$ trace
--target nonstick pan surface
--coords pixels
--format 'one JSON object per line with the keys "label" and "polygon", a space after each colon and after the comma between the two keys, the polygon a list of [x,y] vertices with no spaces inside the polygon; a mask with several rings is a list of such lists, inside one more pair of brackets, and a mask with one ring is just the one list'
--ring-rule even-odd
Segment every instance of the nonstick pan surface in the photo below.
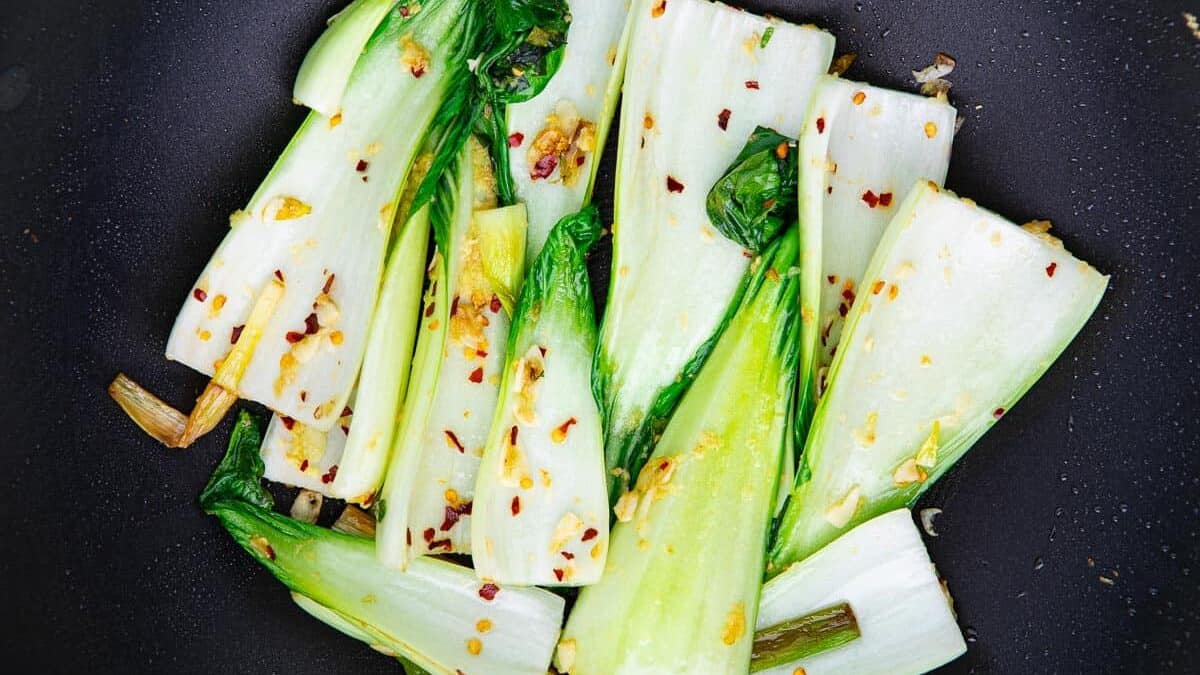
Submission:
{"label": "nonstick pan surface", "polygon": [[[244,205],[304,114],[290,103],[290,85],[304,52],[343,0],[96,0],[8,0],[0,4],[0,465],[5,481],[0,497],[0,670],[16,673],[397,673],[398,665],[306,617],[196,504],[196,496],[224,448],[229,422],[189,451],[166,451],[141,434],[104,394],[109,379],[122,369],[176,405],[191,405],[204,379],[162,358],[164,343],[178,305],[225,231],[228,213]],[[952,100],[967,120],[957,139],[949,187],[1015,219],[1051,218],[1070,249],[1112,276],[1112,287],[1093,320],[1037,386],[920,503],[944,509],[929,550],[952,587],[970,650],[945,673],[1043,673],[1200,672],[1200,395],[1197,336],[1200,301],[1200,36],[1187,27],[1184,11],[1200,12],[1193,2],[954,0],[775,1],[734,3],[829,28],[858,59],[847,77],[911,89],[911,74],[941,50],[958,58]],[[611,154],[596,191],[609,219],[613,181]],[[605,288],[607,251],[595,256],[596,288]]]}

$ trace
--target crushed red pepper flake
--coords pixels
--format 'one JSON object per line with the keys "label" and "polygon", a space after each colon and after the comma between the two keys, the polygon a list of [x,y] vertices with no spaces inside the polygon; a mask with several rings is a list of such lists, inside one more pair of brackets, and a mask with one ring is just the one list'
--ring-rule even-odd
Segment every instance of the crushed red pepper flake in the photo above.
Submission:
{"label": "crushed red pepper flake", "polygon": [[328,484],[333,482],[336,478],[337,473],[338,469],[338,465],[334,465],[329,468],[326,474],[321,476],[321,480],[323,484]]}
{"label": "crushed red pepper flake", "polygon": [[882,193],[879,197],[879,205],[886,207],[890,206],[893,200],[893,193],[888,192]]}
{"label": "crushed red pepper flake", "polygon": [[429,548],[431,551],[439,548],[443,548],[448,551],[453,548],[452,542],[448,539],[441,539],[433,542],[429,544]]}
{"label": "crushed red pepper flake", "polygon": [[872,284],[871,291],[872,295],[877,295],[883,290],[885,286],[885,282],[882,280],[877,280]]}
{"label": "crushed red pepper flake", "polygon": [[835,275],[828,275],[827,280],[829,284],[834,285],[837,283],[838,279],[839,278]]}
{"label": "crushed red pepper flake", "polygon": [[303,390],[302,389],[299,393],[300,400],[305,403],[307,399],[307,391]]}
{"label": "crushed red pepper flake", "polygon": [[468,502],[455,506],[446,506],[444,512],[444,519],[440,527],[440,531],[448,531],[459,522],[460,517],[466,515],[471,515],[473,502]]}
{"label": "crushed red pepper flake", "polygon": [[348,406],[344,406],[342,413],[341,412],[340,418],[349,417],[353,415],[352,409]]}
{"label": "crushed red pepper flake", "polygon": [[873,191],[868,189],[863,194],[861,198],[871,209],[876,208],[880,202],[880,198]]}
{"label": "crushed red pepper flake", "polygon": [[1057,264],[1056,262],[1051,262],[1045,269],[1047,276],[1052,278],[1056,272]]}
{"label": "crushed red pepper flake", "polygon": [[198,301],[202,303],[206,301],[207,297],[207,293],[203,289],[197,288],[193,290],[193,297]]}
{"label": "crushed red pepper flake", "polygon": [[426,308],[424,315],[427,318],[432,317],[436,309],[436,303],[430,303]]}
{"label": "crushed red pepper flake", "polygon": [[516,445],[517,441],[518,433],[518,427],[515,425],[513,425],[510,430],[509,435],[509,439],[510,445]]}
{"label": "crushed red pepper flake", "polygon": [[456,295],[452,301],[451,312],[452,317],[457,315],[460,299],[460,297]]}
{"label": "crushed red pepper flake", "polygon": [[833,190],[833,187],[831,186],[827,186],[827,194],[832,194]]}
{"label": "crushed red pepper flake", "polygon": [[508,144],[510,148],[515,148],[520,147],[523,143],[525,137],[523,133],[515,132],[510,134],[508,138]]}
{"label": "crushed red pepper flake", "polygon": [[284,276],[280,269],[275,269],[273,274],[280,282],[284,282],[285,281]]}
{"label": "crushed red pepper flake", "polygon": [[725,107],[718,115],[717,119],[719,128],[723,130],[727,130],[731,114],[731,110]]}
{"label": "crushed red pepper flake", "polygon": [[470,382],[478,384],[478,383],[482,383],[484,374],[483,368],[479,367],[470,373],[469,378],[468,378]]}
{"label": "crushed red pepper flake", "polygon": [[434,528],[427,528],[423,531],[422,536],[427,544],[432,543],[434,537],[436,533]]}
{"label": "crushed red pepper flake", "polygon": [[310,313],[305,319],[305,335],[312,335],[317,333],[320,327],[318,318],[316,313]]}
{"label": "crushed red pepper flake", "polygon": [[294,331],[290,331],[285,334],[285,338],[288,343],[294,344],[299,342],[303,340],[305,336],[301,333]]}
{"label": "crushed red pepper flake", "polygon": [[839,315],[844,318],[848,315],[849,307],[844,302],[839,305]]}
{"label": "crushed red pepper flake", "polygon": [[500,312],[503,306],[502,302],[497,295],[493,294],[492,298],[490,302],[489,309],[494,313]]}
{"label": "crushed red pepper flake", "polygon": [[679,181],[672,176],[668,175],[666,179],[667,190],[672,193],[680,193],[684,192],[685,188],[684,184]]}
{"label": "crushed red pepper flake", "polygon": [[307,471],[308,467],[309,467],[310,463],[308,459],[303,459],[299,467],[299,471],[303,472]]}
{"label": "crushed red pepper flake", "polygon": [[818,117],[816,121],[816,127],[819,134],[823,134],[826,126],[825,117]]}
{"label": "crushed red pepper flake", "polygon": [[572,560],[576,557],[573,553],[564,550],[560,552],[563,557],[568,560]]}
{"label": "crushed red pepper flake", "polygon": [[369,166],[369,163],[365,160],[359,159],[356,165],[356,171],[360,173],[365,172]]}
{"label": "crushed red pepper flake", "polygon": [[461,453],[465,453],[465,448],[459,440],[456,434],[451,430],[448,429],[443,432],[447,440]]}
{"label": "crushed red pepper flake", "polygon": [[555,568],[553,571],[557,580],[561,582],[564,577],[564,572],[562,569]]}
{"label": "crushed red pepper flake", "polygon": [[1006,413],[1005,409],[1001,407],[1002,408],[996,408],[993,412],[993,418],[999,419]]}
{"label": "crushed red pepper flake", "polygon": [[231,333],[231,337],[230,344],[236,344],[239,340],[245,328],[245,324],[242,325],[234,326]]}
{"label": "crushed red pepper flake", "polygon": [[480,588],[478,592],[480,597],[488,601],[493,601],[500,589],[498,586],[492,583],[485,583]]}
{"label": "crushed red pepper flake", "polygon": [[760,88],[759,82],[756,80],[749,80],[745,82],[745,88],[752,90],[759,90]]}
{"label": "crushed red pepper flake", "polygon": [[520,500],[519,496],[514,496],[511,502],[510,508],[513,516],[517,516],[520,512]]}
{"label": "crushed red pepper flake", "polygon": [[293,418],[286,416],[281,416],[280,418],[281,422],[288,431],[290,431],[294,428],[295,422]]}
{"label": "crushed red pepper flake", "polygon": [[554,172],[558,165],[558,157],[552,154],[548,154],[540,158],[534,165],[531,171],[531,179],[535,180],[548,178]]}
{"label": "crushed red pepper flake", "polygon": [[406,528],[406,544],[411,547],[413,542],[412,539],[412,535],[411,528]]}
{"label": "crushed red pepper flake", "polygon": [[327,278],[323,287],[322,292],[327,295],[330,293],[333,287],[336,276],[335,274],[330,274]]}
{"label": "crushed red pepper flake", "polygon": [[599,535],[597,528],[587,528],[584,532],[582,536],[581,541],[585,542],[595,538]]}

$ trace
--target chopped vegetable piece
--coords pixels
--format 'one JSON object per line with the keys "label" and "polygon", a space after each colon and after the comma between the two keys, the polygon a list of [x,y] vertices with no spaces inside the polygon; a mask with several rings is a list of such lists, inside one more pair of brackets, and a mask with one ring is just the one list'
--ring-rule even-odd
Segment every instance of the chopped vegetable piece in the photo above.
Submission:
{"label": "chopped vegetable piece", "polygon": [[[271,497],[260,484],[262,465],[259,456],[257,423],[245,412],[238,421],[228,453],[200,498],[205,511],[217,517],[237,542],[290,589],[301,606],[312,615],[386,653],[404,657],[425,669],[435,673],[473,672],[527,674],[546,672],[562,619],[564,600],[544,590],[503,587],[490,602],[480,597],[472,570],[434,558],[415,561],[405,574],[387,569],[377,562],[372,541],[296,521],[270,511]],[[463,646],[473,639],[480,640],[475,623],[485,616],[491,623],[484,648],[473,654]],[[437,598],[437,612],[429,611],[429,598]]]}
{"label": "chopped vegetable piece", "polygon": [[109,386],[108,391],[110,395],[130,418],[134,420],[143,431],[168,447],[177,447],[177,443],[188,421],[187,417],[153,395],[124,374],[120,372]]}
{"label": "chopped vegetable piece", "polygon": [[837,603],[847,603],[852,609],[862,636],[840,647],[788,661],[771,661],[770,668],[751,667],[753,672],[787,675],[802,672],[811,675],[851,673],[858,675],[913,675],[930,671],[960,656],[967,651],[948,596],[933,566],[908,509],[898,509],[870,520],[852,529],[804,561],[795,564],[763,587],[757,624],[760,631]]}
{"label": "chopped vegetable piece", "polygon": [[[558,223],[531,269],[515,313],[500,396],[476,482],[471,545],[476,572],[482,578],[523,585],[584,585],[597,582],[604,569],[609,521],[600,415],[590,389],[591,361],[596,341],[594,309],[585,256],[602,232],[597,211],[591,207]],[[514,518],[513,500],[524,494],[527,506]],[[583,540],[586,531],[597,541]]]}
{"label": "chopped vegetable piece", "polygon": [[[804,267],[802,304],[807,314],[815,318],[804,325],[801,384],[804,389],[797,435],[802,443],[816,401],[820,374],[831,363],[857,289],[883,282],[864,278],[864,272],[891,217],[893,193],[903,194],[918,179],[931,180],[941,186],[947,173],[953,136],[949,132],[927,137],[924,124],[931,122],[942,129],[951,130],[957,112],[947,102],[826,76],[816,88],[809,116],[821,120],[822,129],[807,124],[800,140],[800,190],[801,234],[804,250],[819,253],[821,264]],[[854,96],[863,93],[868,104],[855,105]],[[842,283],[822,283],[833,277]]]}
{"label": "chopped vegetable piece", "polygon": [[[742,287],[749,260],[741,246],[720,236],[706,215],[707,191],[722,177],[756,127],[767,124],[788,138],[798,136],[812,87],[829,66],[834,44],[833,36],[819,30],[766,19],[718,4],[700,0],[674,0],[658,20],[645,11],[633,13],[619,146],[612,273],[593,382],[606,422],[606,447],[610,500],[618,498],[653,448],[653,441],[709,353]],[[745,50],[746,38],[774,26],[770,49]],[[732,111],[727,131],[711,121],[726,107]],[[665,189],[667,175],[689,188],[678,194]],[[747,80],[759,81],[768,95],[744,87]],[[646,113],[657,119],[654,130],[642,129]],[[698,76],[704,76],[705,86],[695,86]]]}
{"label": "chopped vegetable piece", "polygon": [[[750,658],[767,532],[775,506],[779,472],[783,462],[789,412],[794,401],[799,329],[799,277],[789,272],[799,261],[798,233],[791,228],[762,254],[739,308],[665,430],[654,453],[618,506],[618,521],[612,532],[608,568],[598,584],[584,588],[564,630],[565,654],[561,645],[555,661],[561,671],[584,675],[630,672],[724,673],[746,672]],[[682,616],[688,621],[684,630],[664,630],[664,626],[677,625]],[[788,34],[777,30],[775,42]]]}
{"label": "chopped vegetable piece", "polygon": [[[816,411],[804,451],[801,468],[771,551],[774,573],[811,554],[850,528],[882,513],[911,504],[973,445],[997,420],[996,412],[1007,410],[1030,388],[1087,322],[1104,293],[1108,279],[1058,246],[928,182],[919,182],[899,208],[863,278],[891,283],[903,278],[903,291],[888,301],[868,295],[855,302],[829,375],[829,386]],[[1043,271],[1052,259],[1062,263],[1052,280]],[[897,480],[896,472],[910,460],[918,463]]]}

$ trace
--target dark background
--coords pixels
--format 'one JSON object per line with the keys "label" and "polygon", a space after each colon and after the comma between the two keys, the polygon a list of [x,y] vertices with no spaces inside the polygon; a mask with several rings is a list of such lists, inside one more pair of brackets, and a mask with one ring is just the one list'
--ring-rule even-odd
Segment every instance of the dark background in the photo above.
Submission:
{"label": "dark background", "polygon": [[[228,424],[188,451],[166,451],[139,433],[103,393],[113,374],[124,369],[167,400],[187,408],[204,379],[160,357],[175,312],[225,230],[227,213],[243,205],[299,123],[303,112],[290,104],[290,83],[308,45],[343,0],[133,1],[4,0],[0,5],[0,445],[5,489],[0,494],[1,660],[19,672],[396,673],[395,663],[301,615],[278,585],[197,508],[195,497],[222,450]],[[953,588],[970,649],[947,673],[1200,672],[1200,445],[1196,321],[1199,299],[1200,44],[1181,16],[1192,2],[780,1],[744,5],[828,27],[859,59],[847,76],[904,89],[939,49],[958,57],[952,98],[967,121],[957,140],[949,187],[1015,219],[1051,218],[1070,249],[1113,277],[1111,290],[1091,323],[1043,380],[921,504],[945,509],[930,551]],[[597,192],[609,207],[611,164]]]}

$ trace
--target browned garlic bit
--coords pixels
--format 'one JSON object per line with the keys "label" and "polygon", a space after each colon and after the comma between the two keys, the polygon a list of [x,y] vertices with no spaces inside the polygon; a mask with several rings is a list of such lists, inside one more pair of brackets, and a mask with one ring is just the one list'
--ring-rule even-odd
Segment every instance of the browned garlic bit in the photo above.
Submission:
{"label": "browned garlic bit", "polygon": [[920,92],[927,96],[945,97],[953,84],[944,78],[952,72],[956,65],[956,60],[944,53],[938,53],[935,57],[933,63],[920,71],[912,71],[913,79],[921,85]]}
{"label": "browned garlic bit", "polygon": [[333,349],[344,342],[344,334],[335,328],[341,316],[338,306],[331,296],[336,274],[328,273],[323,288],[314,300],[311,313],[305,318],[303,327],[285,333],[285,338],[291,347],[280,358],[278,375],[274,384],[274,389],[277,396],[281,396],[283,391],[295,383],[301,366],[311,360],[323,345]]}
{"label": "browned garlic bit", "polygon": [[536,135],[527,153],[527,161],[531,180],[545,179],[554,182],[559,182],[568,187],[576,186],[589,153],[594,152],[596,145],[596,124],[581,117],[574,103],[568,100],[562,100],[556,105],[555,112],[547,117],[545,127]]}
{"label": "browned garlic bit", "polygon": [[420,78],[427,72],[430,66],[430,58],[429,53],[424,47],[414,40],[412,32],[403,36],[400,41],[402,50],[401,62],[415,78]]}

